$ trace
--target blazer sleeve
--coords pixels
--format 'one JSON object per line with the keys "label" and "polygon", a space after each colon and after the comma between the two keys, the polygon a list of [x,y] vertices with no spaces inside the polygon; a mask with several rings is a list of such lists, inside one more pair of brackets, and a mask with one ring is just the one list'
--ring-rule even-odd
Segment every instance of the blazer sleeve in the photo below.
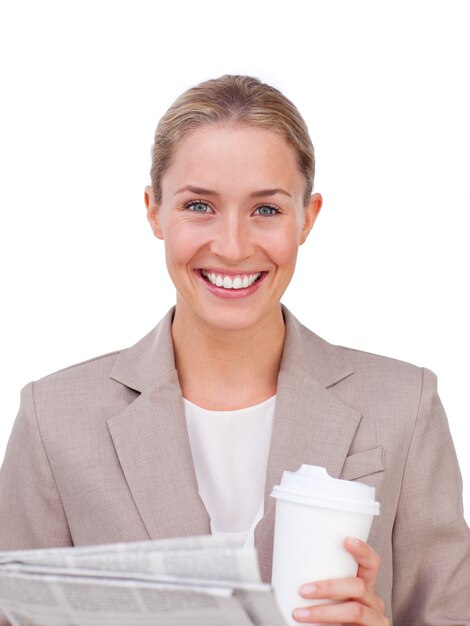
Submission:
{"label": "blazer sleeve", "polygon": [[34,383],[30,383],[22,391],[20,408],[8,443],[2,468],[0,472],[0,550],[23,549],[73,545],[60,497],[40,432],[34,404]]}
{"label": "blazer sleeve", "polygon": [[470,533],[463,515],[462,482],[459,468],[445,413],[437,392],[437,379],[429,370],[423,369],[421,398],[403,477],[402,489],[394,527],[393,542],[394,549],[392,610],[394,626],[470,626]]}
{"label": "blazer sleeve", "polygon": [[[0,474],[0,550],[22,549],[66,546],[73,545],[64,511],[40,432],[34,404],[34,384],[30,383],[22,391],[20,408],[9,440]],[[0,615],[0,626],[8,623]]]}

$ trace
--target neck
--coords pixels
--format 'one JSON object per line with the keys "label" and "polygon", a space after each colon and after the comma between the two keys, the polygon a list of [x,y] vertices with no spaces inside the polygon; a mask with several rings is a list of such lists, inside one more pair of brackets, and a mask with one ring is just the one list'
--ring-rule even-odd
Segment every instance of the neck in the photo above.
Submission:
{"label": "neck", "polygon": [[285,327],[280,306],[254,327],[246,329],[229,330],[218,328],[209,328],[196,318],[183,315],[177,304],[172,327],[172,333],[176,365],[183,396],[195,404],[210,410],[235,410],[257,404],[276,394],[278,376],[284,343]]}

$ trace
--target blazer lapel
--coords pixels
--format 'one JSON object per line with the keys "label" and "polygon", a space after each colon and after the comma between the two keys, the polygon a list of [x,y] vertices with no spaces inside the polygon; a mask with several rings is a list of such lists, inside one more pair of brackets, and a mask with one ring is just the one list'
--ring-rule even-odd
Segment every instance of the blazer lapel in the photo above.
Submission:
{"label": "blazer lapel", "polygon": [[279,484],[284,470],[297,470],[303,464],[324,466],[332,477],[339,477],[347,454],[361,418],[360,413],[345,404],[336,396],[331,388],[337,383],[353,373],[352,367],[342,351],[324,341],[301,325],[287,310],[283,308],[286,325],[286,336],[278,383],[276,406],[267,472],[264,517],[258,524],[255,533],[255,544],[258,550],[261,573],[264,581],[269,583],[271,576],[275,510],[275,500],[270,495],[274,485]]}
{"label": "blazer lapel", "polygon": [[[108,427],[123,471],[139,512],[151,538],[210,534],[209,516],[199,495],[185,419],[182,397],[174,361],[171,328],[173,313],[172,309],[155,329],[133,347],[119,354],[110,378],[140,392],[140,396],[120,413],[108,420]],[[274,485],[279,484],[284,470],[297,470],[303,463],[324,466],[332,476],[339,477],[347,454],[361,418],[358,412],[345,404],[334,393],[333,386],[353,373],[353,368],[342,350],[329,344],[301,325],[287,309],[282,307],[286,323],[286,335],[278,383],[276,406],[266,480],[264,518],[256,526],[255,539],[263,580],[269,583],[271,576],[275,501],[270,495]]]}
{"label": "blazer lapel", "polygon": [[108,426],[122,469],[138,510],[151,538],[199,535],[210,533],[209,516],[199,495],[185,419],[183,402],[177,374],[175,369],[171,333],[172,310],[155,329],[136,345],[120,354],[113,369],[112,378],[140,392],[140,396],[120,413],[108,420]]}

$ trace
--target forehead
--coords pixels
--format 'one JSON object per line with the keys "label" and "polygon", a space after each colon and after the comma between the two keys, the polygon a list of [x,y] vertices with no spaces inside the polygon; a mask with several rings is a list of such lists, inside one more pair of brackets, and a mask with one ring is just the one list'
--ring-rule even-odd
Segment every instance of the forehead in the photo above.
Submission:
{"label": "forehead", "polygon": [[176,189],[187,184],[214,190],[227,195],[250,193],[258,189],[279,187],[287,188],[293,195],[303,197],[305,181],[298,167],[295,150],[277,133],[262,129],[250,127],[212,125],[196,130],[185,137],[175,151],[170,165],[162,179],[163,198],[174,194]]}

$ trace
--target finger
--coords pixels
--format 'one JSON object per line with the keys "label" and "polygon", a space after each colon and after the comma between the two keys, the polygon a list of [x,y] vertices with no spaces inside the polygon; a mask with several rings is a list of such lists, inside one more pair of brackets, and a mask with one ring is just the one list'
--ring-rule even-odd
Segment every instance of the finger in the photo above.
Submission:
{"label": "finger", "polygon": [[358,572],[358,576],[363,579],[366,583],[375,587],[380,567],[381,559],[377,552],[365,542],[355,538],[347,538],[344,543],[346,550],[352,554],[359,565]]}
{"label": "finger", "polygon": [[378,611],[383,610],[383,602],[376,594],[373,588],[367,584],[362,578],[356,577],[352,578],[348,578],[324,580],[302,586],[299,590],[299,595],[304,598],[312,599],[345,600],[357,600],[370,607]]}
{"label": "finger", "polygon": [[293,615],[294,619],[302,623],[341,624],[352,624],[362,626],[389,626],[389,621],[382,613],[377,611],[358,602],[352,601],[342,603],[326,604],[315,606],[298,608],[294,610]]}

